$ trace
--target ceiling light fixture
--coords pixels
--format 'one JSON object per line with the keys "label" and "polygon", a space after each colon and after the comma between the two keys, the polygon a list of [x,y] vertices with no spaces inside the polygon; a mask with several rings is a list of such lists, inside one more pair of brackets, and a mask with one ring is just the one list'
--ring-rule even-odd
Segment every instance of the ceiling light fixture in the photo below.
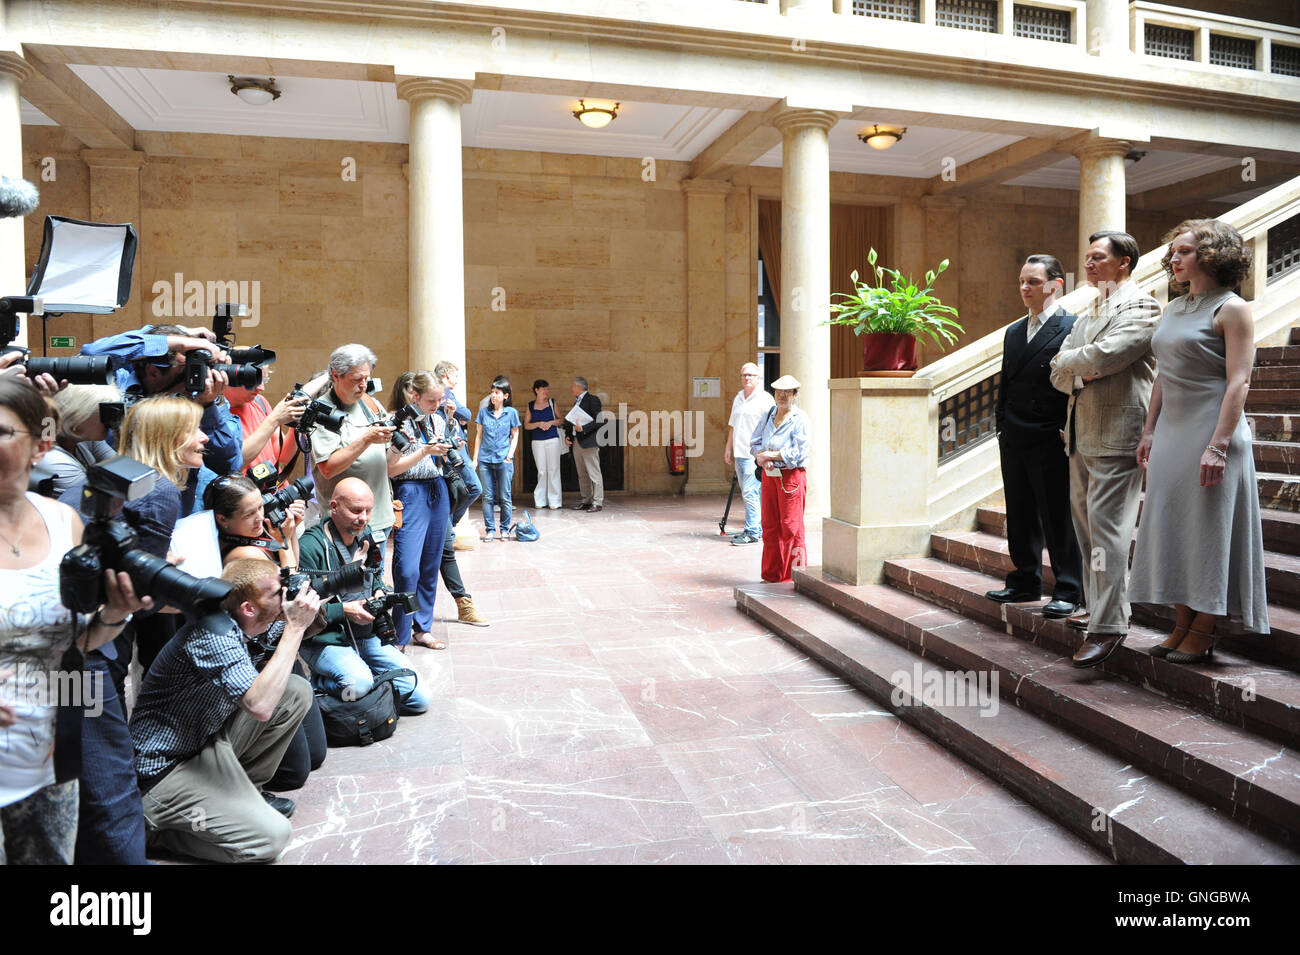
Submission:
{"label": "ceiling light fixture", "polygon": [[617,102],[611,106],[605,105],[590,106],[580,99],[579,107],[573,111],[573,115],[584,125],[592,129],[600,129],[606,127],[616,118],[618,109],[621,104]]}
{"label": "ceiling light fixture", "polygon": [[859,133],[859,139],[873,149],[882,150],[890,148],[901,139],[907,128],[898,128],[876,124],[869,129]]}
{"label": "ceiling light fixture", "polygon": [[274,76],[265,80],[252,77],[236,77],[232,75],[227,75],[231,85],[231,91],[247,104],[255,106],[265,105],[279,98],[283,92],[276,88]]}

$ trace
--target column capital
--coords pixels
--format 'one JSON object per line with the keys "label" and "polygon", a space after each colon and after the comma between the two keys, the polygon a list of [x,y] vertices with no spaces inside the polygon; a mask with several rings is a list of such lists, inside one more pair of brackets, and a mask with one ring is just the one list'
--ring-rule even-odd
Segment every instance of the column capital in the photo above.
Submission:
{"label": "column capital", "polygon": [[1074,155],[1081,160],[1088,158],[1101,158],[1113,156],[1123,157],[1133,149],[1133,143],[1126,140],[1111,139],[1098,137],[1090,137],[1077,145],[1071,150]]}
{"label": "column capital", "polygon": [[427,98],[441,98],[459,105],[467,104],[472,97],[473,89],[472,83],[460,80],[422,77],[409,77],[397,81],[396,88],[398,97],[413,102]]}
{"label": "column capital", "polygon": [[689,196],[711,196],[724,197],[732,190],[732,182],[725,180],[699,179],[686,179],[681,181],[681,189]]}
{"label": "column capital", "polygon": [[80,151],[79,156],[88,166],[106,168],[141,168],[147,161],[147,154],[139,150],[111,149],[107,148],[88,148]]}
{"label": "column capital", "polygon": [[806,128],[819,128],[828,131],[840,118],[837,113],[823,110],[800,108],[787,108],[776,114],[773,120],[773,124],[784,133]]}
{"label": "column capital", "polygon": [[35,69],[24,59],[20,53],[13,51],[0,51],[0,75],[10,75],[16,78],[19,83],[24,82],[35,73]]}

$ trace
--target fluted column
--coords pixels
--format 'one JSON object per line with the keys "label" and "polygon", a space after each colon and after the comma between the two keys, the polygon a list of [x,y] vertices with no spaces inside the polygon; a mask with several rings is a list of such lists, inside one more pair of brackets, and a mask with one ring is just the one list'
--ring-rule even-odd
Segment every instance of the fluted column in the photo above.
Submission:
{"label": "fluted column", "polygon": [[830,459],[830,327],[822,324],[829,317],[830,201],[828,132],[838,118],[834,112],[807,109],[788,109],[773,120],[783,136],[780,319],[780,371],[795,376],[801,384],[798,403],[811,419],[812,456],[808,465],[807,517],[829,515]]}
{"label": "fluted column", "polygon": [[1080,162],[1079,241],[1078,275],[1082,275],[1083,262],[1088,246],[1088,236],[1097,232],[1107,230],[1126,231],[1126,184],[1125,157],[1132,148],[1132,143],[1119,140],[1096,138],[1074,151]]}
{"label": "fluted column", "polygon": [[[0,51],[0,175],[21,179],[23,175],[22,139],[20,100],[20,85],[34,71],[17,52]],[[26,288],[26,272],[23,218],[0,219],[0,295],[22,294]],[[23,317],[23,329],[15,344],[27,344],[27,318]]]}
{"label": "fluted column", "polygon": [[410,102],[409,198],[408,239],[409,307],[408,323],[409,347],[408,366],[413,369],[431,369],[438,360],[450,360],[460,368],[462,383],[471,379],[466,360],[461,129],[461,107],[471,99],[473,86],[463,81],[425,78],[408,78],[397,83],[398,96]]}

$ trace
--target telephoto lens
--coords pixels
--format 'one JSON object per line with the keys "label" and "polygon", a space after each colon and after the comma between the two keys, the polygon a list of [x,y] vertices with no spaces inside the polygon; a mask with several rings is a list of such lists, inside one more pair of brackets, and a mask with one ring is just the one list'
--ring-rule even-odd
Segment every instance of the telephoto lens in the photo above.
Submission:
{"label": "telephoto lens", "polygon": [[283,576],[286,588],[286,599],[294,600],[304,586],[310,585],[323,600],[336,596],[364,591],[367,585],[367,574],[360,561],[353,561],[336,570],[319,573],[304,572],[290,574],[286,572]]}
{"label": "telephoto lens", "polygon": [[262,365],[274,363],[276,359],[275,351],[259,345],[248,347],[240,347],[227,349],[232,363],[239,364],[253,364]]}
{"label": "telephoto lens", "polygon": [[256,364],[215,364],[211,366],[214,371],[224,372],[228,377],[228,384],[233,387],[238,387],[250,389],[257,387],[263,381],[263,370],[261,366]]}
{"label": "telephoto lens", "polygon": [[48,374],[57,381],[67,380],[72,385],[101,385],[112,384],[114,380],[111,362],[108,357],[75,356],[63,358],[28,358],[26,362],[26,374],[30,379],[42,374]]}
{"label": "telephoto lens", "polygon": [[306,500],[312,493],[312,486],[305,478],[301,478],[277,490],[263,494],[262,503],[266,522],[273,527],[279,527],[286,519],[288,506],[297,501]]}

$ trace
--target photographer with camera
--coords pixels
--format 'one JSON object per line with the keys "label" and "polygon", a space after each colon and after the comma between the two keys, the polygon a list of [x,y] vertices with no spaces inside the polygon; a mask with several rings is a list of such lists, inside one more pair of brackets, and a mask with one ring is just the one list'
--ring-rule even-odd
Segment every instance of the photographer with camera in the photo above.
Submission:
{"label": "photographer with camera", "polygon": [[266,462],[280,468],[292,459],[294,452],[293,441],[284,441],[281,428],[291,427],[301,418],[310,399],[306,394],[290,392],[273,407],[263,395],[273,367],[265,366],[262,382],[250,388],[231,385],[226,388],[225,396],[235,417],[239,420],[243,434],[242,455],[245,469]]}
{"label": "photographer with camera", "polygon": [[378,359],[372,351],[359,343],[340,346],[331,354],[328,365],[330,387],[318,403],[324,407],[337,409],[344,417],[338,431],[327,427],[314,427],[310,437],[312,471],[318,505],[324,511],[338,483],[346,478],[357,478],[367,486],[373,495],[372,529],[382,561],[386,537],[395,520],[388,478],[388,446],[395,429],[385,421],[382,407],[366,393],[371,372]]}
{"label": "photographer with camera", "polygon": [[[150,846],[218,862],[270,862],[281,853],[292,830],[284,812],[271,807],[260,793],[276,770],[312,703],[311,687],[291,670],[306,630],[316,616],[321,600],[310,587],[303,587],[292,600],[286,600],[279,570],[273,562],[259,559],[233,561],[221,575],[231,588],[219,611],[187,625],[164,649],[143,681],[130,722]],[[245,640],[265,633],[283,614],[285,626],[272,655],[259,674],[250,660]]]}
{"label": "photographer with camera", "polygon": [[403,648],[411,642],[430,649],[446,649],[446,643],[432,636],[433,613],[441,561],[449,523],[449,490],[443,475],[443,456],[457,453],[439,434],[440,417],[433,414],[442,402],[444,389],[429,372],[404,373],[395,384],[389,405],[409,446],[401,458],[390,455],[389,472],[396,500],[401,504],[401,525],[393,533],[393,581],[399,591],[417,591],[421,608],[415,615],[415,634],[409,614],[397,619],[398,647]]}
{"label": "photographer with camera", "polygon": [[483,489],[474,466],[470,459],[466,429],[474,417],[469,408],[461,404],[454,394],[459,381],[459,368],[450,361],[442,360],[434,366],[434,377],[445,387],[444,398],[437,414],[446,422],[446,437],[452,442],[462,459],[462,463],[457,469],[465,483],[468,493],[453,505],[449,525],[454,540],[453,550],[473,550],[475,545],[469,541],[461,541],[454,538],[454,530],[471,505],[482,496]]}
{"label": "photographer with camera", "polygon": [[106,440],[109,430],[121,423],[122,406],[120,392],[113,386],[72,385],[58,392],[53,399],[59,413],[59,425],[55,443],[43,460],[43,466],[54,473],[53,496],[76,508],[80,503],[81,490],[85,482],[87,467],[111,457],[116,453]]}
{"label": "photographer with camera", "polygon": [[[0,377],[0,543],[0,586],[7,597],[0,606],[0,864],[71,864],[78,827],[78,760],[75,733],[81,719],[77,711],[70,722],[61,717],[59,701],[31,691],[33,687],[67,685],[65,670],[81,669],[75,650],[85,655],[117,636],[134,611],[154,605],[150,597],[137,598],[128,573],[105,570],[102,586],[106,599],[82,630],[73,611],[61,599],[60,562],[65,552],[82,541],[83,524],[70,507],[28,492],[29,472],[51,446],[43,433],[50,410],[46,400],[26,381],[5,376]],[[119,700],[105,689],[98,696],[103,705],[99,720],[117,720],[126,729]],[[134,811],[142,840],[138,793]],[[61,744],[56,749],[56,720]]]}
{"label": "photographer with camera", "polygon": [[[180,394],[192,399],[203,409],[201,426],[210,439],[201,462],[217,474],[237,472],[241,469],[243,436],[240,425],[222,394],[229,383],[228,373],[208,366],[213,363],[226,363],[230,355],[214,343],[212,330],[171,325],[154,325],[91,342],[80,349],[83,355],[107,356],[113,361],[117,385],[128,405],[143,397],[161,394]],[[209,360],[198,361],[205,354]]]}
{"label": "photographer with camera", "polygon": [[[378,619],[366,606],[374,591],[374,578],[382,568],[382,560],[374,560],[369,523],[375,499],[365,481],[351,477],[340,480],[331,493],[328,517],[305,532],[300,540],[300,555],[303,569],[312,573],[335,572],[357,559],[367,566],[363,579],[325,604],[326,629],[303,643],[302,655],[313,673],[316,689],[344,699],[357,700],[369,693],[376,677],[390,670],[405,669],[406,659],[393,644],[397,633],[381,636],[375,630]],[[425,713],[431,701],[430,693],[412,676],[400,676],[393,680],[401,698],[400,714]]]}

